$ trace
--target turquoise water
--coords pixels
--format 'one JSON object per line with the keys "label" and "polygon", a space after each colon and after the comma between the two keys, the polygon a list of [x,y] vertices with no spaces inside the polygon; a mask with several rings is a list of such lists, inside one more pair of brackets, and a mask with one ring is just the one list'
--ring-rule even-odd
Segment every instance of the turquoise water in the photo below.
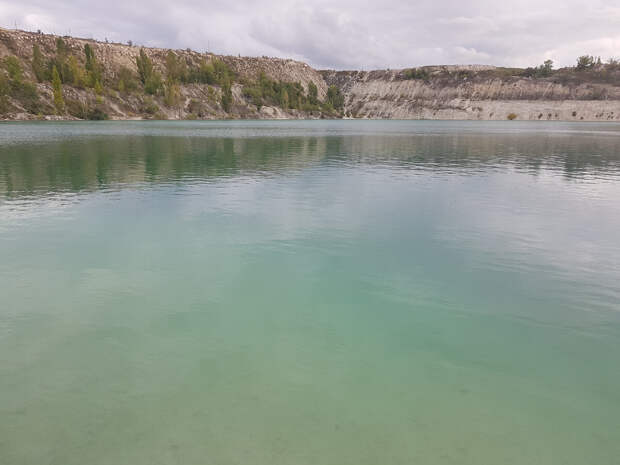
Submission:
{"label": "turquoise water", "polygon": [[620,124],[488,122],[315,121],[311,122],[246,122],[26,123],[0,124],[0,465],[19,464],[339,464],[618,464],[620,455]]}

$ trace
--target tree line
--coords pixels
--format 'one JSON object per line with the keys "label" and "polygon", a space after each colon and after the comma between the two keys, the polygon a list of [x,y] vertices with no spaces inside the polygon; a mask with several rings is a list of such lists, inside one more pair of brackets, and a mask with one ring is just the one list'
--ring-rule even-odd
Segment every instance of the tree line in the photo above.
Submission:
{"label": "tree line", "polygon": [[[512,69],[510,70],[518,75],[526,77],[541,78],[549,77],[560,71],[573,70],[580,72],[595,70],[608,70],[606,69],[620,70],[620,61],[611,57],[605,64],[600,57],[596,57],[592,55],[582,55],[577,58],[575,66],[564,70],[554,69],[554,63],[552,59],[545,60],[542,64],[535,67],[528,67],[524,69]],[[401,78],[407,80],[415,80],[430,81],[431,75],[428,68],[422,67],[418,68],[409,68],[402,71]]]}

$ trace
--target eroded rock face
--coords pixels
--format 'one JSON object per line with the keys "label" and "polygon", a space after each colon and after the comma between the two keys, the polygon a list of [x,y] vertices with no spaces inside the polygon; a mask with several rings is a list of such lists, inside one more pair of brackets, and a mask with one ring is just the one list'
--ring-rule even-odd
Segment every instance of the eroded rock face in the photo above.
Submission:
{"label": "eroded rock face", "polygon": [[474,66],[425,67],[429,75],[428,79],[404,79],[402,70],[361,72],[357,71],[322,71],[323,76],[327,83],[339,87],[345,95],[345,115],[358,118],[443,119],[504,120],[515,114],[515,119],[532,120],[543,120],[596,121],[620,119],[620,84],[582,82],[562,83],[549,80],[506,76],[499,77],[499,68],[472,65]]}
{"label": "eroded rock face", "polygon": [[[63,86],[63,92],[73,105],[89,106],[98,101],[112,119],[135,119],[157,117],[176,119],[196,117],[195,106],[200,108],[198,116],[203,119],[238,118],[264,118],[277,119],[322,117],[319,114],[270,106],[256,107],[244,94],[241,82],[254,82],[262,73],[274,80],[301,83],[306,92],[311,81],[317,86],[319,99],[324,101],[329,86],[334,85],[343,93],[345,100],[343,116],[357,118],[442,119],[504,120],[509,117],[521,120],[620,121],[620,79],[609,75],[604,83],[578,79],[534,79],[511,74],[505,69],[482,65],[424,67],[425,79],[411,79],[401,70],[349,71],[318,71],[299,61],[266,57],[219,56],[189,50],[174,50],[175,54],[193,66],[216,58],[225,62],[239,77],[232,89],[233,101],[229,112],[225,112],[220,104],[221,90],[217,85],[189,84],[180,86],[181,105],[171,110],[155,98],[156,114],[145,111],[147,97],[138,93],[120,93],[108,88],[104,95],[96,97],[92,90]],[[98,61],[103,64],[106,79],[112,82],[121,66],[137,72],[136,60],[141,47],[80,38],[62,37],[69,50],[84,65],[84,44],[90,44]],[[38,43],[45,60],[55,55],[57,36],[19,31],[0,29],[0,59],[10,55],[16,56],[21,60],[26,80],[36,81],[30,66],[33,45]],[[53,114],[53,96],[50,83],[37,83],[44,116]],[[165,62],[168,49],[144,48],[156,68],[165,75]],[[17,102],[12,102],[12,112],[3,116],[9,119],[36,118]]]}

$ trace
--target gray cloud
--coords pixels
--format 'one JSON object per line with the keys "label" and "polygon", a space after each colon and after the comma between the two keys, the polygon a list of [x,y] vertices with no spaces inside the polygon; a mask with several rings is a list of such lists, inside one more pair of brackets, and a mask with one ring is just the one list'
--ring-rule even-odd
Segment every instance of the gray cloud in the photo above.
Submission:
{"label": "gray cloud", "polygon": [[217,53],[289,57],[302,60],[318,68],[354,69],[399,68],[427,64],[459,64],[472,63],[511,66],[530,66],[551,58],[559,65],[572,65],[577,56],[586,53],[607,58],[620,55],[620,0],[515,0],[508,2],[485,0],[458,1],[454,0],[384,0],[379,2],[362,0],[267,1],[237,0],[118,1],[94,2],[83,0],[69,0],[53,2],[37,0],[8,1],[0,0],[0,24],[12,28],[16,22],[19,28],[125,42],[129,40],[145,45],[213,51]]}

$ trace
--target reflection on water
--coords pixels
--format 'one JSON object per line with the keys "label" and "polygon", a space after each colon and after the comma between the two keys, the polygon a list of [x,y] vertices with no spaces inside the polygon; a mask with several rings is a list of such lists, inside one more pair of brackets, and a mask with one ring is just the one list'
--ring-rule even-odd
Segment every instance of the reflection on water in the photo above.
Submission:
{"label": "reflection on water", "polygon": [[606,124],[486,122],[304,121],[300,122],[184,122],[5,124],[0,126],[0,463],[226,463],[291,464],[462,463],[615,464],[620,453],[620,202],[620,125]]}
{"label": "reflection on water", "polygon": [[186,179],[211,181],[218,177],[266,175],[293,172],[326,164],[358,164],[410,171],[418,170],[468,172],[502,169],[522,170],[534,174],[544,171],[561,172],[564,176],[578,178],[617,177],[620,166],[620,126],[607,124],[547,124],[545,132],[540,130],[540,123],[509,124],[483,123],[425,123],[375,121],[371,122],[339,122],[334,129],[334,122],[310,122],[262,123],[233,123],[233,128],[221,128],[222,123],[134,123],[30,125],[3,125],[0,135],[0,191],[8,197],[41,193],[92,190],[118,185],[157,182],[174,182]]}

